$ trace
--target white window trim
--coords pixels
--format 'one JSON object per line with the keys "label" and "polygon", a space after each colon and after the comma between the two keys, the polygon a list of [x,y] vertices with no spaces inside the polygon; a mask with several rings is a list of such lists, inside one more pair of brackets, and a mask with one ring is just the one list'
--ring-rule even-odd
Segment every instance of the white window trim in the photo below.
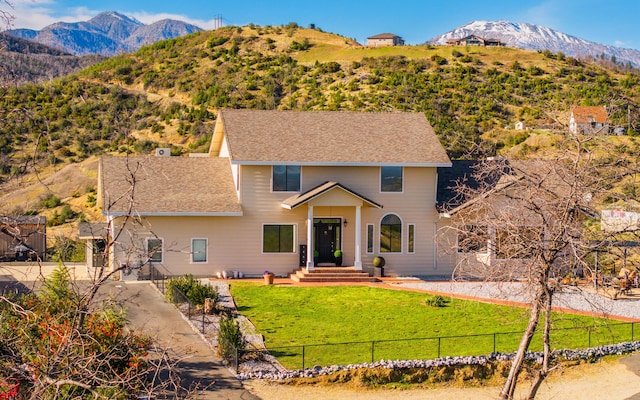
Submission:
{"label": "white window trim", "polygon": [[150,257],[148,261],[150,263],[156,264],[160,264],[164,263],[164,251],[165,253],[164,244],[164,239],[159,237],[147,237],[145,241],[145,251],[148,257],[149,257],[149,241],[152,240],[160,240],[161,242],[161,260],[159,261],[153,261]]}
{"label": "white window trim", "polygon": [[[266,255],[281,255],[298,254],[298,223],[276,222],[274,223],[263,223],[261,227],[261,254]],[[288,225],[293,226],[293,252],[264,252],[264,227],[268,225],[276,225],[281,226]]]}
{"label": "white window trim", "polygon": [[[405,168],[404,166],[396,165],[386,165],[384,166],[380,166],[379,169],[378,184],[379,182],[379,193],[384,194],[400,194],[404,193],[405,173]],[[401,168],[402,180],[402,187],[400,191],[383,191],[382,188],[382,171],[383,167],[399,167]]]}
{"label": "white window trim", "polygon": [[[407,244],[407,254],[415,254],[416,252],[416,240],[417,236],[416,231],[416,224],[414,223],[408,223],[407,226],[407,236],[406,240]],[[413,247],[414,247],[412,251],[411,252],[409,248],[410,242],[410,229],[411,225],[413,228]]]}
{"label": "white window trim", "polygon": [[[194,237],[196,238],[191,238],[191,245],[190,260],[190,264],[208,264],[209,262],[209,257],[208,253],[209,249],[208,242],[208,238],[200,237]],[[205,261],[194,261],[193,257],[194,255],[194,250],[193,241],[196,240],[204,240],[205,242]]]}
{"label": "white window trim", "polygon": [[[303,169],[301,165],[295,164],[287,165],[289,164],[277,164],[275,165],[271,165],[270,180],[270,189],[271,193],[301,193],[302,191],[302,183],[303,177],[302,175]],[[274,191],[273,186],[273,170],[275,166],[296,166],[300,168],[300,173],[299,190],[297,191]]]}
{"label": "white window trim", "polygon": [[[366,254],[374,254],[376,249],[376,239],[375,228],[375,224],[366,224],[366,239],[365,237],[366,243]],[[369,227],[372,227],[371,232],[371,240],[372,246],[370,252],[368,247],[369,241]]]}

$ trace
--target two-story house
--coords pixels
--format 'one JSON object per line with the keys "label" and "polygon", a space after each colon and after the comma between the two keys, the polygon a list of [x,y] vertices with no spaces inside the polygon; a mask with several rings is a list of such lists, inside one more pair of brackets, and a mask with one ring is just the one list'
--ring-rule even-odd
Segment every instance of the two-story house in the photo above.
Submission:
{"label": "two-story house", "polygon": [[371,272],[372,259],[379,255],[385,256],[387,273],[399,275],[447,275],[451,271],[439,268],[436,250],[436,226],[439,217],[435,205],[438,167],[447,167],[452,164],[423,113],[321,112],[234,110],[221,110],[217,118],[209,153],[204,157],[105,157],[101,160],[99,176],[99,200],[116,245],[111,250],[112,265],[153,263],[169,274],[211,275],[223,270],[241,271],[245,276],[260,275],[265,269],[284,276],[303,265],[312,270],[318,265],[332,265],[335,249],[343,250],[343,265]]}

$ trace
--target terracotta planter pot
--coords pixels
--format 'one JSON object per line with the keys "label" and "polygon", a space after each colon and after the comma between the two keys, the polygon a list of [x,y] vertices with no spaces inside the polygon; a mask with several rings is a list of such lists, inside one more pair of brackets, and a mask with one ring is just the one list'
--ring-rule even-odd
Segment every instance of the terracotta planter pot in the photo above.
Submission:
{"label": "terracotta planter pot", "polygon": [[272,273],[268,273],[270,274],[264,274],[263,276],[265,283],[265,284],[270,285],[274,283],[274,281],[275,275]]}

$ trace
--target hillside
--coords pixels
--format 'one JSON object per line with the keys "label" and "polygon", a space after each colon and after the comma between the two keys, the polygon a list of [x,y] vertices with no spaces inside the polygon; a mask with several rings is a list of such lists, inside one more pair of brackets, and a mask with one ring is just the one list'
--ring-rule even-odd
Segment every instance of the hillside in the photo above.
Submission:
{"label": "hillside", "polygon": [[0,32],[0,86],[18,86],[28,83],[39,83],[49,81],[55,78],[73,73],[104,60],[106,58],[98,55],[80,56],[75,56],[61,51],[29,40],[14,37]]}
{"label": "hillside", "polygon": [[[230,27],[155,43],[134,53],[116,56],[76,74],[39,85],[4,89],[0,98],[0,181],[5,214],[18,210],[42,212],[42,195],[11,197],[11,193],[47,178],[65,167],[104,153],[151,153],[155,147],[171,147],[174,155],[207,150],[217,108],[391,111],[395,110],[425,112],[452,158],[505,154],[522,157],[550,150],[563,136],[569,108],[577,104],[607,105],[613,125],[628,128],[633,136],[638,132],[639,73],[621,72],[552,53],[503,48],[416,46],[368,49],[345,37],[291,25],[283,27]],[[52,192],[78,212],[91,207],[92,186],[83,188],[70,197]],[[638,151],[636,137],[612,137],[632,155]],[[510,128],[519,119],[531,128],[553,128],[545,130],[516,131]]]}

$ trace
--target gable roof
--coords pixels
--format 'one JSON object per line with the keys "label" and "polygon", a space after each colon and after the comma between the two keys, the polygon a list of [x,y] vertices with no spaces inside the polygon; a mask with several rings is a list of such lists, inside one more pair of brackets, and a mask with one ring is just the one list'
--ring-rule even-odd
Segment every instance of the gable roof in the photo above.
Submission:
{"label": "gable roof", "polygon": [[605,106],[574,106],[571,110],[575,123],[580,124],[589,124],[593,122],[605,124],[608,119],[608,114]]}
{"label": "gable roof", "polygon": [[100,178],[99,186],[101,193],[103,214],[115,216],[132,214],[137,215],[204,216],[242,216],[242,209],[238,199],[228,158],[188,157],[158,157],[150,156],[128,157],[116,157],[110,156],[100,159]]}
{"label": "gable roof", "polygon": [[[219,112],[215,128],[218,132],[220,123],[225,136],[232,164],[243,164],[266,165],[272,164],[369,166],[390,165],[415,166],[451,166],[449,158],[424,114],[391,112],[385,113],[361,112],[311,111],[245,110],[224,109]],[[220,146],[223,141],[216,141],[211,143]]]}
{"label": "gable roof", "polygon": [[351,190],[337,182],[328,181],[301,194],[297,194],[285,199],[282,203],[283,207],[289,209],[294,209],[336,188],[338,188],[361,200],[369,206],[377,208],[381,208],[383,206]]}

